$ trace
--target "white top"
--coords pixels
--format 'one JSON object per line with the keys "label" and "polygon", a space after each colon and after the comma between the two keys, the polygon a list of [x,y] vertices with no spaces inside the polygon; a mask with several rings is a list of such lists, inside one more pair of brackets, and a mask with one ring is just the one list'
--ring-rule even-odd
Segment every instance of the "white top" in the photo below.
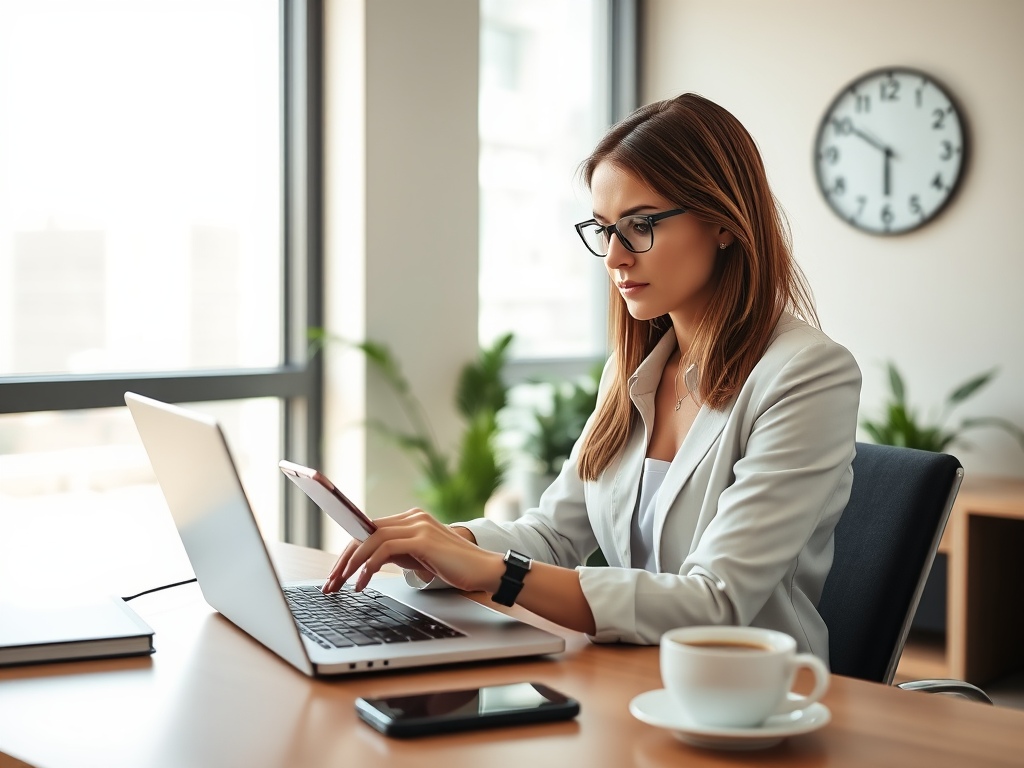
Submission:
{"label": "white top", "polygon": [[631,567],[656,572],[656,562],[654,542],[654,532],[655,510],[658,494],[670,466],[670,462],[649,458],[645,459],[638,506],[633,518],[631,533]]}

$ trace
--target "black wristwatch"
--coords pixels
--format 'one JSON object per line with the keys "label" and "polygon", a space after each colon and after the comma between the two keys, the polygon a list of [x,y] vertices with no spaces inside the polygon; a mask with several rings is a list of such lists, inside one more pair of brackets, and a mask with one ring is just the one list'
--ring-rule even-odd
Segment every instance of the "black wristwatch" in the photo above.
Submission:
{"label": "black wristwatch", "polygon": [[506,569],[498,589],[492,596],[492,601],[505,606],[513,606],[523,586],[523,580],[532,567],[532,558],[509,549],[504,558]]}

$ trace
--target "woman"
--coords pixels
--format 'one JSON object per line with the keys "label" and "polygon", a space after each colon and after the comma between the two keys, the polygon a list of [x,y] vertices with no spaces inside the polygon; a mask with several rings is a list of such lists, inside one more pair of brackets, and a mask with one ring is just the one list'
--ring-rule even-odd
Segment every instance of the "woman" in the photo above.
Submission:
{"label": "woman", "polygon": [[[849,498],[861,373],[850,353],[817,330],[809,294],[791,254],[783,223],[753,139],[730,113],[699,96],[688,94],[641,109],[611,129],[582,167],[593,197],[594,219],[576,226],[588,249],[603,258],[611,280],[610,323],[615,345],[602,377],[597,408],[562,471],[536,508],[515,522],[500,525],[483,519],[447,527],[419,509],[376,521],[381,529],[361,545],[354,542],[343,552],[324,589],[333,592],[359,569],[357,590],[387,561],[412,570],[407,579],[499,594],[552,621],[589,634],[593,640],[654,644],[664,631],[678,626],[716,624],[751,625],[781,630],[795,637],[801,649],[828,660],[828,632],[816,608],[833,557],[833,530]],[[528,572],[504,560],[507,549],[534,559]],[[599,545],[611,567],[581,566]]]}

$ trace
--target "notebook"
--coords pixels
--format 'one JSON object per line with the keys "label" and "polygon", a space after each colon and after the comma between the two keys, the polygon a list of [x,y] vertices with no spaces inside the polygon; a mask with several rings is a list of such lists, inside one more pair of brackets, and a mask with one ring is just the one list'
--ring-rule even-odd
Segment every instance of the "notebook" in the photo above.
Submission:
{"label": "notebook", "polygon": [[[359,673],[451,663],[556,653],[565,649],[563,639],[491,609],[450,590],[417,591],[400,579],[377,574],[359,599],[349,594],[319,596],[320,579],[281,584],[238,476],[225,439],[215,419],[129,392],[124,395],[206,601],[227,619],[297,669],[311,676]],[[317,617],[314,609],[299,604],[303,597],[311,597],[319,606],[334,607],[357,628],[346,632]],[[361,606],[347,604],[356,598],[365,603]]]}
{"label": "notebook", "polygon": [[26,594],[16,599],[0,598],[0,666],[153,654],[153,631],[121,598],[68,595]]}

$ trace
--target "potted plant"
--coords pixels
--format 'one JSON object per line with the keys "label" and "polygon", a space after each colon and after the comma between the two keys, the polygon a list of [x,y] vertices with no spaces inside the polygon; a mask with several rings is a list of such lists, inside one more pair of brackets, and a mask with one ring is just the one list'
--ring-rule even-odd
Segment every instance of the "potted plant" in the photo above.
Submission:
{"label": "potted plant", "polygon": [[550,381],[532,380],[531,385],[548,391],[545,400],[531,409],[525,429],[526,433],[523,450],[530,458],[533,470],[525,476],[522,504],[523,509],[535,507],[541,494],[554,480],[581,434],[586,422],[596,407],[597,391],[603,363],[597,363],[587,375],[577,380]]}
{"label": "potted plant", "polygon": [[1024,430],[1009,420],[993,416],[961,418],[957,425],[950,425],[949,421],[954,409],[989,383],[997,373],[995,369],[979,375],[956,387],[948,396],[937,418],[929,423],[922,422],[918,414],[908,403],[903,379],[895,365],[889,361],[887,368],[892,398],[886,403],[884,417],[878,420],[862,419],[861,426],[875,443],[914,448],[942,453],[949,446],[956,443],[964,444],[961,435],[967,430],[982,427],[994,427],[1004,430],[1014,437],[1024,451]]}
{"label": "potted plant", "polygon": [[424,508],[444,523],[468,520],[482,516],[485,504],[504,479],[507,463],[499,454],[496,441],[499,428],[498,413],[506,406],[507,389],[502,376],[513,334],[502,335],[492,346],[481,350],[477,359],[463,367],[458,380],[455,397],[456,407],[466,424],[457,450],[449,455],[438,444],[423,405],[414,394],[397,361],[387,346],[373,341],[353,342],[328,334],[321,329],[310,329],[314,353],[328,342],[338,342],[361,350],[391,388],[408,423],[408,429],[397,428],[378,420],[368,421],[368,426],[392,441],[416,463],[422,474],[416,492]]}

